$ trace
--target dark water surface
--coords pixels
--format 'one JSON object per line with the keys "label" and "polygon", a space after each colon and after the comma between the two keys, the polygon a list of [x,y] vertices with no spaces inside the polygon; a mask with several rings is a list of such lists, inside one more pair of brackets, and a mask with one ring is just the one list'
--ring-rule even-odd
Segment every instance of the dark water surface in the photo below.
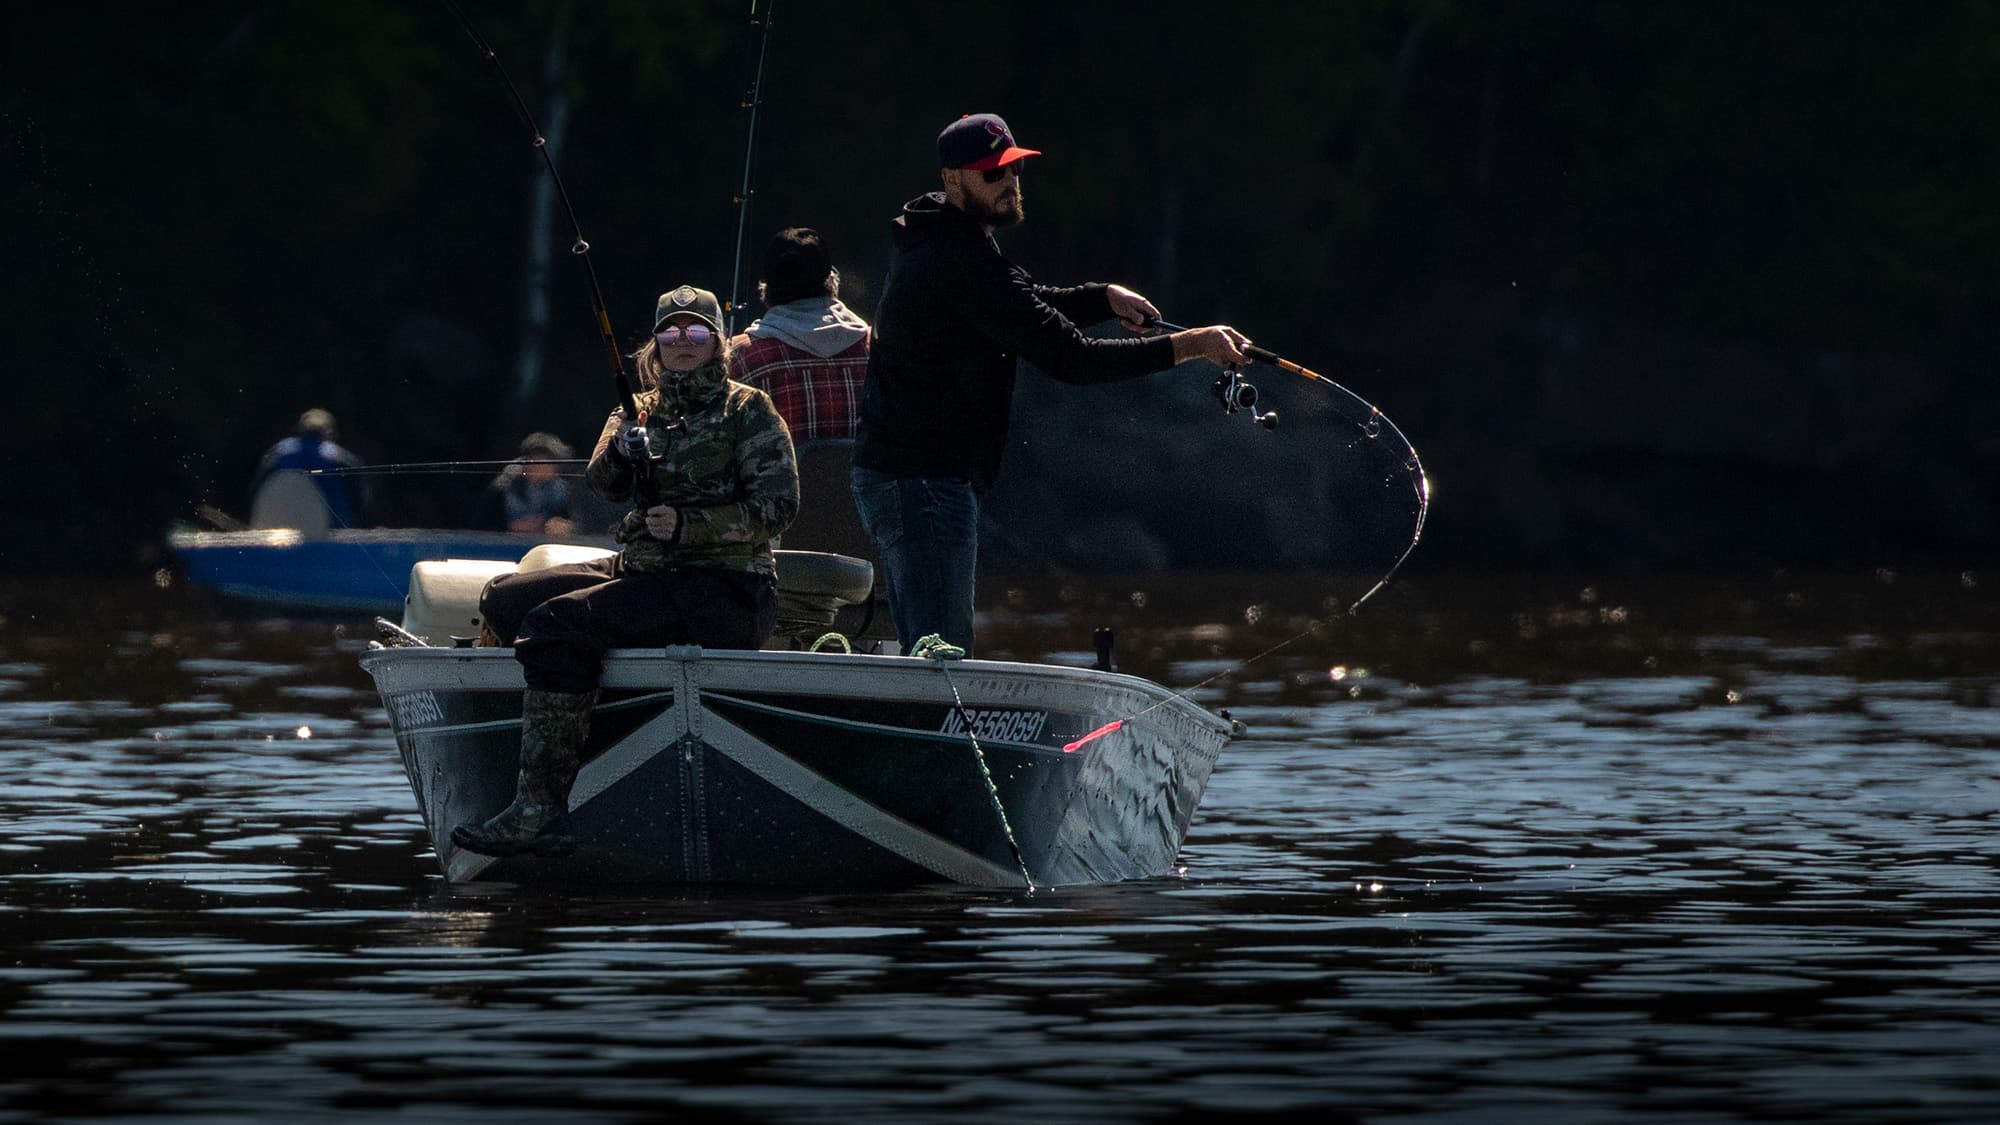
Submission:
{"label": "dark water surface", "polygon": [[1231,1112],[1377,1120],[1991,1120],[2000,1116],[2000,715],[2000,608],[1978,576],[1868,573],[1816,579],[1410,580],[1344,620],[1231,672],[1233,659],[1291,638],[1319,610],[1304,582],[1229,578],[1015,590],[982,629],[983,655],[1079,661],[1093,623],[1116,623],[1125,667],[1195,690],[1250,726],[1225,750],[1172,879],[1031,895],[942,888],[860,896],[724,891],[585,896],[441,883],[375,693],[356,666],[367,636],[353,624],[220,618],[180,590],[15,582],[0,610],[0,1121],[151,1116],[316,1120],[384,1109],[439,1120],[643,1119],[681,1112],[771,1120],[1137,1121]]}

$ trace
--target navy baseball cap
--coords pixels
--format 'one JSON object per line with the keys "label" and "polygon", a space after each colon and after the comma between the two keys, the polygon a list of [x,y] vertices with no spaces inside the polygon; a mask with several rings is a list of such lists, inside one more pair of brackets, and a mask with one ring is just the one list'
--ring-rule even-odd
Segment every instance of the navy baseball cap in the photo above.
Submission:
{"label": "navy baseball cap", "polygon": [[948,125],[939,135],[937,143],[940,167],[980,170],[995,168],[1029,156],[1042,155],[1038,150],[1018,147],[1008,126],[998,115],[982,113],[966,115]]}

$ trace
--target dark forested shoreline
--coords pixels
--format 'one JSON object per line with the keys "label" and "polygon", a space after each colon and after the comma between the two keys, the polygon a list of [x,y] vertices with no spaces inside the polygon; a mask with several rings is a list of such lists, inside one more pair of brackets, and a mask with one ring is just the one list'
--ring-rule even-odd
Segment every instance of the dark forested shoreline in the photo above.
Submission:
{"label": "dark forested shoreline", "polygon": [[[1002,241],[1038,278],[1124,280],[1183,323],[1222,321],[1345,380],[1393,416],[1424,454],[1439,496],[1418,565],[1663,569],[1730,565],[1981,564],[2000,554],[2000,448],[1995,433],[1996,91],[2000,9],[1988,4],[1436,3],[1154,5],[1136,27],[1123,5],[778,5],[759,133],[748,244],[791,222],[826,232],[855,308],[871,313],[896,206],[934,183],[931,137],[956,113],[997,109],[1043,157],[1025,180],[1029,221]],[[0,74],[5,433],[10,482],[0,572],[119,571],[155,565],[162,531],[204,503],[240,513],[254,460],[307,405],[333,409],[351,446],[372,462],[505,458],[530,428],[586,443],[613,402],[566,224],[548,229],[551,316],[535,373],[522,375],[529,234],[541,168],[502,88],[441,4],[363,3],[25,8]],[[657,291],[683,280],[730,288],[753,36],[742,4],[523,1],[467,5],[552,137],[622,339],[635,343]],[[1338,442],[1278,372],[1255,372],[1288,419],[1269,436],[1214,411],[1199,372],[1084,393],[1025,375],[1005,481],[993,499],[997,558],[1034,553],[1079,568],[1319,565],[1285,545],[1303,465]],[[385,488],[385,519],[406,524],[462,520],[480,478],[468,474]]]}

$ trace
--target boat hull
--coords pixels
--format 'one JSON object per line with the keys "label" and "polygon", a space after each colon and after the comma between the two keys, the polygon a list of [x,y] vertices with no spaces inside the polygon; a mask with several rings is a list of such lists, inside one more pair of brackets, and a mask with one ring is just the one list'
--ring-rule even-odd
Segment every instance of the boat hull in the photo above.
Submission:
{"label": "boat hull", "polygon": [[[1231,724],[1143,679],[1090,670],[981,661],[941,663],[904,657],[775,652],[615,651],[605,661],[603,688],[570,802],[580,846],[570,857],[493,859],[452,846],[451,826],[493,816],[515,795],[522,675],[509,649],[381,649],[362,660],[381,693],[420,809],[448,879],[578,883],[670,883],[848,887],[948,882],[1003,887],[1091,884],[1169,872]],[[1093,739],[1085,737],[1116,720],[1122,725]],[[982,754],[994,786],[990,793],[979,766]]]}

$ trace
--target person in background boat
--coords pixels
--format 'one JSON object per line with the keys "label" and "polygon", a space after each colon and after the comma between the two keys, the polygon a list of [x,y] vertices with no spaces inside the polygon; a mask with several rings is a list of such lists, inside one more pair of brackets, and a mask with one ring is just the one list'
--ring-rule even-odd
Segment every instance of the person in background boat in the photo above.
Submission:
{"label": "person in background boat", "polygon": [[979,502],[997,475],[1005,443],[1017,356],[1066,383],[1083,384],[1132,379],[1198,358],[1218,364],[1245,363],[1248,340],[1232,327],[1218,325],[1138,338],[1086,337],[1077,327],[1115,318],[1139,333],[1160,316],[1149,300],[1124,286],[1092,283],[1063,289],[1039,284],[1002,254],[992,232],[1023,220],[1023,161],[1040,152],[1017,146],[1005,122],[994,114],[975,114],[948,124],[936,139],[943,188],[908,201],[892,224],[895,249],[877,311],[851,482],[859,514],[887,573],[887,595],[902,651],[930,633],[971,652]]}
{"label": "person in background boat", "polygon": [[366,490],[337,471],[361,467],[363,460],[337,443],[337,422],[332,412],[316,407],[302,412],[291,434],[274,444],[263,454],[250,484],[253,512],[258,506],[255,499],[275,474],[286,471],[307,473],[325,503],[329,525],[338,528],[358,527],[367,514],[368,498]]}
{"label": "person in background boat", "polygon": [[760,293],[767,312],[731,342],[729,377],[770,394],[796,445],[820,440],[853,438],[858,420],[861,390],[866,375],[870,326],[839,300],[839,276],[821,234],[809,227],[792,227],[779,231],[766,247]]}
{"label": "person in background boat", "polygon": [[608,558],[497,577],[482,592],[483,643],[512,644],[525,673],[521,756],[514,802],[485,823],[454,826],[453,843],[484,855],[562,855],[574,847],[566,798],[576,776],[607,648],[691,644],[720,649],[758,649],[776,625],[775,562],[770,544],[798,513],[798,481],[792,440],[768,393],[728,380],[719,300],[708,290],[683,285],[659,297],[653,336],[635,355],[645,448],[629,447],[626,423],[617,411],[607,421],[584,473],[589,488],[609,500],[634,500],[617,533],[623,550]]}
{"label": "person in background boat", "polygon": [[552,433],[534,432],[522,439],[516,459],[501,470],[482,492],[475,518],[476,528],[566,537],[573,532],[575,524],[570,484],[561,477],[561,464],[574,457],[573,448]]}

